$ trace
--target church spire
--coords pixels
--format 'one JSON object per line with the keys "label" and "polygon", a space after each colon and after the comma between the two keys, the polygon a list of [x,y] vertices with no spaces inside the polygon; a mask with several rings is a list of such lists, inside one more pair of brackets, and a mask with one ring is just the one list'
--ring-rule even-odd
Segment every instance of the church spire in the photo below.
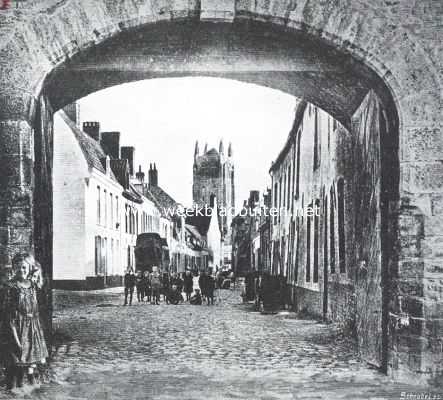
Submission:
{"label": "church spire", "polygon": [[219,146],[219,154],[223,154],[224,153],[224,149],[223,140],[221,140]]}
{"label": "church spire", "polygon": [[206,142],[204,149],[204,154],[206,154],[208,150],[208,145]]}
{"label": "church spire", "polygon": [[231,157],[233,156],[232,144],[230,141],[228,149],[228,156]]}
{"label": "church spire", "polygon": [[199,148],[198,141],[196,141],[195,146],[194,156],[194,160],[196,160],[196,159],[199,155]]}

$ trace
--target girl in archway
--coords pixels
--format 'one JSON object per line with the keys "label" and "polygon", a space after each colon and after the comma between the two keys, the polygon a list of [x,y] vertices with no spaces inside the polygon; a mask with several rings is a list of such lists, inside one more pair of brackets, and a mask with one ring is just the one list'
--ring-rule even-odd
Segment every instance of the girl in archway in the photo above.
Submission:
{"label": "girl in archway", "polygon": [[19,253],[13,259],[12,264],[15,275],[8,286],[4,302],[3,325],[1,355],[6,364],[7,384],[8,389],[23,386],[23,376],[27,371],[29,383],[34,384],[34,370],[39,366],[46,363],[48,352],[40,321],[37,297],[37,290],[41,289],[43,285],[41,269],[33,256],[27,253]]}

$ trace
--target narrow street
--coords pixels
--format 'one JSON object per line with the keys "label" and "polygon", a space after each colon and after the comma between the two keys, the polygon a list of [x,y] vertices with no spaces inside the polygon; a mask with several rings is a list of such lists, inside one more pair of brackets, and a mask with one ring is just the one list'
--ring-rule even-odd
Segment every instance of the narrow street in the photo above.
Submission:
{"label": "narrow street", "polygon": [[196,399],[398,399],[402,391],[417,392],[417,388],[392,383],[389,379],[359,362],[351,345],[342,339],[333,326],[307,320],[297,320],[291,314],[265,315],[252,311],[252,306],[240,303],[239,291],[223,291],[224,300],[216,306],[164,305],[134,304],[130,307],[123,307],[122,289],[110,289],[105,291],[85,292],[54,291],[55,310],[54,327],[58,332],[68,332],[74,341],[58,344],[52,366],[52,382],[36,390],[30,399],[154,399],[158,400],[181,399],[185,400]]}

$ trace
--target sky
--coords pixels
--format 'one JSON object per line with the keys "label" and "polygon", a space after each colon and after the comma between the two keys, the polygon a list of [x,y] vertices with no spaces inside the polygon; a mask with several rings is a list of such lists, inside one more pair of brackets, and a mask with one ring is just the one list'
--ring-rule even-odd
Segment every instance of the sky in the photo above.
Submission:
{"label": "sky", "polygon": [[121,146],[135,146],[135,170],[140,165],[148,178],[149,163],[157,163],[159,185],[177,201],[186,206],[192,205],[193,157],[196,139],[198,140],[201,153],[208,142],[208,149],[219,148],[219,142],[223,138],[225,151],[231,141],[236,174],[236,207],[238,211],[251,190],[258,190],[262,193],[270,183],[269,170],[272,161],[276,159],[288,136],[294,117],[296,98],[280,91],[246,83],[218,78],[189,77],[185,78],[168,78],[139,81],[113,87],[96,92],[80,100],[80,121],[100,121],[101,131],[121,131]]}

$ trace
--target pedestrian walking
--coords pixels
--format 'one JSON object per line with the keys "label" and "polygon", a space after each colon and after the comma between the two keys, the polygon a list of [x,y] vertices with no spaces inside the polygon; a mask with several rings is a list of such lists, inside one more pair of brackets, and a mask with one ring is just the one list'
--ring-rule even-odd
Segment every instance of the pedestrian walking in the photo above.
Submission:
{"label": "pedestrian walking", "polygon": [[186,301],[190,301],[191,295],[193,291],[193,276],[191,275],[191,271],[187,270],[189,271],[186,271],[183,281],[184,292],[186,293]]}
{"label": "pedestrian walking", "polygon": [[160,304],[160,291],[162,286],[161,283],[161,277],[157,266],[153,266],[152,269],[153,272],[150,274],[151,292],[151,303],[158,305]]}
{"label": "pedestrian walking", "polygon": [[221,302],[221,291],[223,287],[223,284],[224,278],[222,270],[218,270],[216,274],[215,280],[216,290],[216,298],[217,302]]}
{"label": "pedestrian walking", "polygon": [[171,288],[171,282],[169,274],[166,272],[164,272],[162,278],[162,292],[164,297],[164,301],[166,301],[166,299]]}
{"label": "pedestrian walking", "polygon": [[207,279],[207,289],[206,287],[207,294],[207,304],[210,305],[210,304],[213,305],[214,303],[214,298],[215,284],[215,280],[212,275],[213,274],[208,274]]}
{"label": "pedestrian walking", "polygon": [[137,301],[139,302],[143,301],[144,296],[143,277],[142,271],[138,270],[136,273],[136,283]]}
{"label": "pedestrian walking", "polygon": [[202,271],[200,274],[198,282],[201,293],[203,300],[206,300],[207,296],[207,275],[205,271]]}
{"label": "pedestrian walking", "polygon": [[34,371],[46,363],[48,352],[39,316],[39,310],[37,298],[37,291],[43,287],[43,279],[41,273],[41,267],[30,253],[19,253],[13,259],[12,263],[15,276],[7,285],[4,298],[2,318],[2,329],[0,333],[0,358],[6,368],[6,384],[8,389],[22,386],[25,373],[26,373],[30,384],[34,384]]}
{"label": "pedestrian walking", "polygon": [[132,305],[133,294],[134,292],[134,288],[136,284],[136,277],[135,277],[133,269],[129,267],[127,270],[127,272],[124,277],[125,297],[124,306],[128,305],[128,294],[129,296],[129,305]]}

